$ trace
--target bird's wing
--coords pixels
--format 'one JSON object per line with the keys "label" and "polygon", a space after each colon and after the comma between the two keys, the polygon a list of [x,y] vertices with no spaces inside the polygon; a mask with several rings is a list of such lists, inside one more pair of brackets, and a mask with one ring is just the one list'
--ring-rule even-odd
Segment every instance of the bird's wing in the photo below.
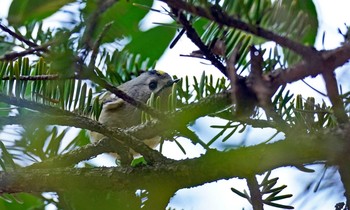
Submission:
{"label": "bird's wing", "polygon": [[112,94],[109,92],[105,93],[107,94],[102,95],[101,99],[100,99],[103,105],[103,109],[108,110],[116,109],[123,105],[125,102],[125,101],[119,98],[113,94]]}
{"label": "bird's wing", "polygon": [[118,98],[118,99],[112,101],[108,101],[104,103],[103,108],[107,110],[117,109],[118,108],[122,106],[125,102],[124,100]]}

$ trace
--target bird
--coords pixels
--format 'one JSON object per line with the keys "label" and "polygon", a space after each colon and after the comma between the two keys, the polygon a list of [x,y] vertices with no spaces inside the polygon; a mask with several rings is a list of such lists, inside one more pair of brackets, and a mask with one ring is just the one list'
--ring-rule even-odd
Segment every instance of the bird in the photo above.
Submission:
{"label": "bird", "polygon": [[[152,93],[156,96],[161,96],[159,97],[167,102],[168,96],[171,92],[172,85],[179,80],[173,80],[171,76],[167,73],[159,70],[151,70],[145,72],[134,78],[116,87],[121,90],[136,100],[146,103]],[[107,90],[101,97],[102,109],[98,121],[103,124],[109,127],[120,128],[124,129],[141,124],[141,110],[130,104]],[[149,139],[144,139],[143,142],[151,148],[155,148],[160,142],[160,137],[156,137]],[[98,141],[105,136],[102,134],[93,132],[90,134],[92,143]],[[134,157],[138,155],[136,152],[131,149],[130,151]],[[118,160],[119,155],[115,153],[114,155]]]}

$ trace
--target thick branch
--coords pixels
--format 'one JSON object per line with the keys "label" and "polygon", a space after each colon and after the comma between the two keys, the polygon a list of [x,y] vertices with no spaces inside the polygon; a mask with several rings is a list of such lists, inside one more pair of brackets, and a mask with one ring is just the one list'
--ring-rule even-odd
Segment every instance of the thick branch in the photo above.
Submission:
{"label": "thick branch", "polygon": [[342,157],[347,156],[348,152],[349,144],[346,138],[349,136],[350,124],[346,124],[341,130],[338,129],[333,131],[327,130],[310,137],[310,135],[297,135],[292,138],[270,144],[265,144],[249,147],[245,147],[225,152],[209,151],[204,155],[198,158],[182,160],[170,163],[142,167],[130,168],[116,168],[52,169],[21,169],[16,171],[0,173],[0,192],[12,193],[18,192],[68,191],[72,189],[83,189],[88,186],[89,189],[104,190],[145,189],[165,186],[176,189],[196,186],[221,179],[226,179],[234,177],[244,178],[280,167],[298,165],[324,160],[328,161],[329,164],[337,165]]}

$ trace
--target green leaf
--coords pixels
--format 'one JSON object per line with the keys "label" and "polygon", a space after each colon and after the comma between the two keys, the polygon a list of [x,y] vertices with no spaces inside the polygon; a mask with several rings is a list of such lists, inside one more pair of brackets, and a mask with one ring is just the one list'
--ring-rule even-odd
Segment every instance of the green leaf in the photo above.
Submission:
{"label": "green leaf", "polygon": [[45,204],[42,198],[32,195],[28,193],[19,193],[11,195],[10,196],[7,194],[6,198],[0,199],[0,209],[22,210],[25,209],[44,209]]}
{"label": "green leaf", "polygon": [[15,161],[14,163],[13,158],[11,154],[10,154],[2,141],[0,141],[0,148],[2,153],[2,157],[1,158],[3,159],[2,164],[3,170],[6,171],[9,169],[15,170],[16,166]]}
{"label": "green leaf", "polygon": [[244,198],[248,200],[250,199],[249,195],[247,194],[246,193],[246,192],[243,193],[238,190],[234,188],[231,188],[231,191]]}
{"label": "green leaf", "polygon": [[140,32],[136,34],[131,38],[131,42],[127,45],[125,49],[130,52],[136,54],[140,54],[144,57],[145,57],[149,58],[151,62],[155,62],[154,61],[159,59],[164,52],[170,42],[173,38],[175,34],[175,29],[160,26],[151,29],[144,32]]}
{"label": "green leaf", "polygon": [[53,157],[60,153],[59,152],[59,151],[61,143],[66,134],[68,130],[68,129],[63,130],[58,136],[58,131],[56,125],[52,130],[51,138],[49,141],[48,147],[47,148],[45,152],[46,153],[48,157]]}
{"label": "green leaf", "polygon": [[[284,23],[286,27],[281,27],[278,31],[281,33],[288,34],[288,37],[305,45],[309,46],[313,46],[315,42],[317,34],[318,28],[318,18],[316,9],[314,4],[312,0],[285,0],[277,3],[280,4],[281,2],[281,7],[288,10],[288,11],[283,12],[283,8],[280,15],[286,17],[279,23]],[[287,49],[282,49],[285,56],[285,59],[288,63],[288,65],[292,65],[300,61],[300,56]]]}
{"label": "green leaf", "polygon": [[50,16],[56,12],[63,6],[69,3],[74,2],[74,0],[61,0],[57,1],[37,0],[13,0],[10,6],[8,16],[8,20],[10,24],[10,25],[19,26],[31,21],[35,20],[36,21],[42,20],[45,18]]}
{"label": "green leaf", "polygon": [[293,208],[295,207],[286,205],[274,203],[269,201],[264,201],[264,204],[278,208],[283,209],[295,209]]}
{"label": "green leaf", "polygon": [[86,97],[87,85],[88,84],[84,83],[81,90],[79,101],[79,111],[83,111],[84,109],[85,104],[86,100]]}
{"label": "green leaf", "polygon": [[67,146],[62,149],[62,153],[69,151],[77,147],[80,147],[85,145],[91,142],[90,141],[89,135],[88,135],[86,130],[81,130],[78,134]]}
{"label": "green leaf", "polygon": [[184,147],[175,139],[174,140],[174,141],[178,147],[182,152],[182,153],[186,155],[186,151]]}
{"label": "green leaf", "polygon": [[3,162],[1,158],[0,161],[0,166],[3,171],[6,171],[6,163],[5,165],[4,160]]}
{"label": "green leaf", "polygon": [[131,164],[132,168],[133,167],[144,165],[147,165],[147,163],[145,159],[143,158],[145,157],[142,157],[134,159],[133,160]]}
{"label": "green leaf", "polygon": [[314,2],[311,0],[298,0],[297,3],[297,8],[306,13],[308,17],[307,20],[307,22],[305,24],[310,26],[306,32],[303,37],[302,42],[307,45],[313,45],[315,42],[318,29],[318,18],[316,8]]}
{"label": "green leaf", "polygon": [[[149,11],[146,9],[138,6],[134,6],[133,2],[134,3],[145,6],[150,8],[153,4],[153,0],[121,0],[115,3],[102,14],[99,17],[99,21],[97,27],[94,31],[93,37],[96,38],[103,29],[107,23],[113,22],[109,30],[108,30],[103,38],[101,43],[112,42],[116,39],[124,38],[129,36],[133,37],[137,33],[139,32],[139,26],[140,22],[145,16]],[[97,7],[96,1],[86,1],[86,6],[83,11],[85,22],[88,22],[91,14],[96,11]]]}

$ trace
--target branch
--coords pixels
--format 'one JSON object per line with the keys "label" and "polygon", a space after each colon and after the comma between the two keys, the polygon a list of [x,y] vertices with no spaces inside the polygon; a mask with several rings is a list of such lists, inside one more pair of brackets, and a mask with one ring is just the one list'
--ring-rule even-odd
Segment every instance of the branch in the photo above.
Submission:
{"label": "branch", "polygon": [[[140,140],[131,135],[126,133],[123,129],[115,128],[110,128],[96,121],[86,117],[81,116],[71,112],[53,107],[21,99],[15,97],[11,97],[0,93],[0,102],[4,102],[10,104],[35,110],[40,112],[40,116],[35,114],[27,116],[21,116],[5,117],[1,118],[0,124],[20,124],[25,123],[40,122],[49,125],[63,125],[87,129],[93,131],[100,133],[110,138],[114,141],[118,141],[123,144],[127,145],[144,156],[146,160],[148,159],[149,163],[156,161],[163,161],[165,158],[160,153],[153,150],[146,145]],[[51,115],[45,115],[45,113],[49,114]]]}
{"label": "branch", "polygon": [[20,41],[24,42],[26,44],[30,47],[35,48],[40,46],[35,43],[31,41],[26,39],[26,38],[21,35],[16,33],[17,32],[14,32],[7,27],[1,24],[0,25],[0,29],[6,32],[12,36]]}
{"label": "branch", "polygon": [[327,93],[328,96],[333,106],[334,114],[337,119],[338,122],[341,123],[345,123],[348,121],[348,117],[345,111],[344,103],[339,95],[338,89],[338,85],[334,72],[326,72],[322,74],[326,85]]}
{"label": "branch", "polygon": [[[215,56],[211,52],[202,42],[199,36],[189,23],[184,15],[179,11],[183,10],[195,15],[217,22],[218,24],[236,28],[252,34],[275,42],[283,47],[289,48],[303,57],[304,61],[286,70],[280,70],[274,71],[258,82],[265,85],[267,91],[259,91],[265,93],[257,96],[261,105],[266,105],[267,100],[261,100],[273,95],[281,85],[299,80],[309,76],[315,76],[319,74],[323,75],[326,82],[327,91],[334,108],[336,117],[340,123],[348,122],[348,116],[346,115],[344,107],[338,93],[336,80],[331,76],[336,67],[341,66],[350,59],[350,46],[347,44],[334,50],[326,51],[318,51],[313,48],[305,46],[297,42],[264,29],[258,26],[251,25],[226,14],[222,9],[217,6],[213,6],[209,9],[193,5],[181,0],[161,0],[170,6],[174,10],[178,17],[179,22],[183,25],[187,32],[188,37],[196,44],[205,55],[224,75],[228,76],[226,69],[221,63],[217,64]],[[263,85],[255,85],[260,90]],[[255,79],[253,82],[256,83]]]}
{"label": "branch", "polygon": [[[135,150],[143,154],[150,154],[155,155],[156,151],[144,147],[145,145],[141,145],[140,141],[135,139],[128,139],[134,136],[139,139],[146,139],[161,135],[167,131],[173,131],[181,128],[181,126],[186,125],[200,117],[204,116],[208,114],[223,110],[230,105],[230,96],[229,92],[224,92],[201,100],[197,103],[191,104],[185,107],[180,111],[168,115],[167,124],[162,121],[151,121],[145,124],[130,128],[126,130],[120,129],[113,129],[105,126],[91,119],[84,117],[52,107],[38,104],[24,100],[19,99],[15,100],[8,96],[0,97],[0,99],[13,99],[6,102],[19,100],[24,107],[28,107],[35,110],[40,110],[41,113],[54,114],[59,114],[54,116],[39,114],[34,114],[25,116],[5,117],[0,118],[0,124],[4,125],[29,123],[36,122],[40,122],[47,125],[62,125],[82,128],[101,133],[112,138],[98,142],[94,145],[88,145],[78,149],[47,160],[43,162],[33,164],[30,168],[48,168],[70,166],[75,164],[81,161],[86,160],[101,153],[115,151],[110,145],[114,145],[118,148],[122,146],[116,139],[120,140]],[[271,126],[271,123],[261,122],[257,126]],[[124,140],[117,135],[124,135],[128,140]],[[153,157],[155,160],[164,161],[164,159]],[[18,105],[19,102],[11,104]],[[131,146],[137,143],[140,145]],[[141,147],[149,151],[142,150]],[[249,120],[249,123],[255,123]]]}
{"label": "branch", "polygon": [[59,75],[32,75],[34,76],[26,75],[22,75],[24,76],[19,76],[19,78],[14,77],[6,76],[0,79],[1,80],[10,80],[15,81],[13,80],[29,81],[46,80],[55,80],[59,79]]}
{"label": "branch", "polygon": [[226,68],[211,51],[202,41],[195,30],[191,25],[189,21],[188,21],[183,13],[177,10],[174,10],[174,13],[178,19],[178,20],[183,26],[187,33],[186,33],[188,38],[195,44],[197,45],[197,46],[200,50],[211,63],[216,67],[226,76],[227,76]]}
{"label": "branch", "polygon": [[61,80],[76,79],[80,79],[76,76],[70,77],[64,77],[64,78],[57,74],[51,74],[53,75],[48,74],[50,75],[22,75],[18,77],[14,77],[6,76],[2,77],[0,80],[13,80],[30,81],[47,80]]}
{"label": "branch", "polygon": [[95,44],[92,41],[94,33],[96,32],[96,28],[98,24],[98,20],[101,15],[102,14],[109,8],[113,6],[113,4],[117,2],[119,0],[101,0],[97,1],[97,7],[94,11],[88,18],[86,26],[84,33],[82,37],[82,43],[84,44],[83,48],[85,48],[85,57],[91,49],[93,49]]}
{"label": "branch", "polygon": [[276,91],[279,87],[305,78],[309,76],[314,77],[325,72],[329,72],[329,71],[333,72],[336,68],[341,66],[348,62],[350,58],[350,44],[346,44],[338,48],[331,50],[321,52],[322,59],[315,62],[311,61],[305,61],[298,64],[292,67],[285,69],[279,69],[275,70],[268,74],[266,79],[270,80],[272,90]]}
{"label": "branch", "polygon": [[51,115],[60,116],[79,116],[69,111],[64,110],[54,107],[38,103],[19,98],[6,95],[7,94],[0,93],[0,102],[2,102],[20,107],[27,108],[33,110],[39,111],[41,113],[46,113]]}
{"label": "branch", "polygon": [[275,42],[284,47],[288,48],[300,55],[305,59],[318,59],[317,51],[310,47],[307,47],[297,42],[284,37],[262,28],[258,26],[251,25],[233,17],[226,14],[221,8],[217,8],[217,6],[213,6],[209,9],[194,5],[186,2],[182,0],[160,0],[168,4],[171,8],[175,8],[179,10],[183,10],[198,16],[203,17],[216,22],[221,25],[225,25],[231,27],[236,28],[241,30],[252,34]]}
{"label": "branch", "polygon": [[40,51],[46,51],[49,44],[45,44],[41,46],[39,46],[32,48],[19,52],[12,52],[4,55],[0,57],[0,61],[9,61],[14,60],[19,57],[21,57],[32,54],[35,54]]}
{"label": "branch", "polygon": [[27,39],[21,35],[15,32],[14,32],[7,27],[1,24],[0,25],[0,29],[1,29],[20,41],[21,41],[28,45],[30,48],[25,50],[21,52],[12,52],[4,55],[0,57],[0,61],[9,60],[13,60],[19,57],[32,54],[36,54],[36,53],[41,51],[46,52],[48,51],[47,47],[53,43],[46,43],[42,45],[38,45],[35,43]]}
{"label": "branch", "polygon": [[248,188],[249,188],[250,194],[250,201],[253,207],[253,210],[263,210],[263,202],[262,195],[260,191],[258,182],[254,174],[253,176],[249,177],[246,179]]}
{"label": "branch", "polygon": [[[106,152],[110,152],[118,148],[124,148],[124,144],[143,155],[147,161],[151,164],[156,161],[161,162],[166,160],[166,158],[158,152],[152,149],[146,145],[139,139],[129,134],[125,130],[118,128],[111,128],[89,118],[83,117],[78,115],[70,116],[51,116],[40,113],[41,114],[29,114],[25,116],[18,116],[0,117],[0,125],[23,124],[29,124],[34,122],[38,122],[47,125],[57,125],[68,126],[86,129],[96,132],[100,133],[110,138],[110,140],[106,140],[96,143],[97,150],[91,156],[90,147],[84,148],[79,151],[81,155],[75,158],[76,152],[74,151],[68,154],[62,155],[64,157],[58,157],[53,160],[47,161],[53,163],[52,167],[60,166],[60,162],[54,160],[63,160],[62,165],[71,165],[90,158],[102,153]],[[51,165],[45,162],[41,165]],[[84,154],[85,148],[88,152]],[[68,160],[70,159],[72,160],[67,162],[64,160]],[[115,147],[111,147],[111,145],[116,145]],[[37,163],[40,167],[41,163]]]}
{"label": "branch", "polygon": [[83,168],[61,169],[21,169],[10,172],[0,172],[0,192],[4,193],[25,192],[64,191],[68,191],[72,189],[84,189],[109,190],[141,189],[156,188],[162,186],[168,186],[175,189],[197,186],[201,184],[234,177],[243,178],[247,178],[254,174],[260,174],[266,171],[280,167],[298,165],[316,162],[320,160],[325,160],[332,165],[336,165],[344,157],[348,156],[349,148],[348,138],[350,134],[350,124],[345,124],[343,128],[323,131],[311,136],[308,134],[299,134],[295,131],[295,136],[284,140],[269,144],[264,144],[248,147],[244,147],[226,152],[222,152],[210,150],[204,155],[198,158],[182,160],[175,162],[142,167],[130,168]]}

